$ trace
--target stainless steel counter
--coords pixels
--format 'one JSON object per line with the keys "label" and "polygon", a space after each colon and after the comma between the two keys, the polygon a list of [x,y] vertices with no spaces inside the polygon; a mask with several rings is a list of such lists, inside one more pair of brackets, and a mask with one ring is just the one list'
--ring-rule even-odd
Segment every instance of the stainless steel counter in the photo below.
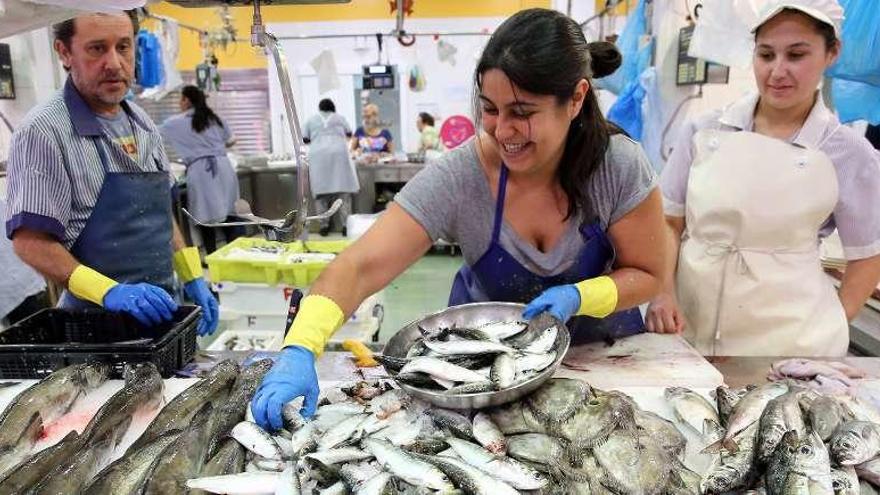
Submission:
{"label": "stainless steel counter", "polygon": [[379,192],[377,186],[381,187],[386,184],[395,192],[425,167],[424,163],[401,162],[397,163],[377,164],[359,164],[356,168],[361,190],[355,195],[353,203],[353,213],[373,213],[374,207]]}

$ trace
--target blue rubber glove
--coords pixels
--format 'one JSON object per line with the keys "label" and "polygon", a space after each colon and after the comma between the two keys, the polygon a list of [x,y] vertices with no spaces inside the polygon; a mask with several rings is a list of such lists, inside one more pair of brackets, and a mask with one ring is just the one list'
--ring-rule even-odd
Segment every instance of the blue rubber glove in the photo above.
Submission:
{"label": "blue rubber glove", "polygon": [[299,346],[288,346],[281,351],[274,365],[264,378],[252,399],[251,408],[254,418],[258,425],[268,431],[280,430],[283,426],[282,413],[283,406],[298,397],[304,397],[303,407],[299,413],[306,419],[310,418],[315,414],[319,396],[319,388],[315,364],[315,356],[311,351]]}
{"label": "blue rubber glove", "polygon": [[574,285],[562,285],[552,287],[546,290],[527,305],[523,312],[523,317],[527,319],[531,319],[543,312],[548,312],[553,316],[563,322],[567,322],[570,318],[576,314],[581,304],[581,300],[580,293]]}
{"label": "blue rubber glove", "polygon": [[109,311],[127,313],[134,317],[144,326],[153,326],[172,319],[174,313],[178,307],[176,303],[166,291],[157,286],[145,283],[127,284],[120,283],[108,290],[103,299],[103,307]]}
{"label": "blue rubber glove", "polygon": [[207,284],[204,279],[200,277],[192,280],[184,285],[184,291],[187,296],[202,308],[202,316],[197,329],[198,336],[212,335],[216,330],[219,322],[219,311],[218,302],[210,291]]}

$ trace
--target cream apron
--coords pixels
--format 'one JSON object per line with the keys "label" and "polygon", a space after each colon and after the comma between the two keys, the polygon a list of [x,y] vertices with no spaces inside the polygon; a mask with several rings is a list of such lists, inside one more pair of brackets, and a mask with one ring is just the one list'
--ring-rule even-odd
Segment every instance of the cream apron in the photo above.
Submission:
{"label": "cream apron", "polygon": [[686,201],[686,233],[681,245],[677,274],[678,297],[687,322],[685,337],[704,355],[843,356],[848,349],[849,335],[848,324],[836,291],[820,266],[817,233],[834,209],[838,198],[838,182],[832,163],[824,153],[751,132],[712,130],[699,131],[694,137],[695,159],[690,171]]}

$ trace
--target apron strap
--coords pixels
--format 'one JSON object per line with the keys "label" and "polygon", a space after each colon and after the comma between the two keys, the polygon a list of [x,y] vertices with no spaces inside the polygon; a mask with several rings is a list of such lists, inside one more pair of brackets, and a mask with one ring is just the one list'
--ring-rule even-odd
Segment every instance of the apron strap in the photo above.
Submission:
{"label": "apron strap", "polygon": [[207,161],[206,166],[206,170],[212,174],[212,178],[216,178],[217,174],[217,159],[215,155],[206,155],[194,158],[185,162],[185,165],[188,167],[199,161],[203,159]]}
{"label": "apron strap", "polygon": [[497,243],[500,236],[500,232],[503,220],[503,214],[506,192],[506,188],[508,173],[508,169],[505,164],[502,163],[498,186],[498,194],[496,202],[492,239],[491,243]]}

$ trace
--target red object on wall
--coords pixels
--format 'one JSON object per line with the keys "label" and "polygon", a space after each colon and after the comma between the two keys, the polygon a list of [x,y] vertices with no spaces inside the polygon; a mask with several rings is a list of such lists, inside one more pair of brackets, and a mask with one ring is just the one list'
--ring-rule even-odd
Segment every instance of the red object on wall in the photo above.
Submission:
{"label": "red object on wall", "polygon": [[460,115],[454,115],[446,119],[443,123],[440,129],[440,136],[446,149],[452,149],[460,145],[466,141],[471,137],[475,135],[475,127],[471,119],[466,116]]}

